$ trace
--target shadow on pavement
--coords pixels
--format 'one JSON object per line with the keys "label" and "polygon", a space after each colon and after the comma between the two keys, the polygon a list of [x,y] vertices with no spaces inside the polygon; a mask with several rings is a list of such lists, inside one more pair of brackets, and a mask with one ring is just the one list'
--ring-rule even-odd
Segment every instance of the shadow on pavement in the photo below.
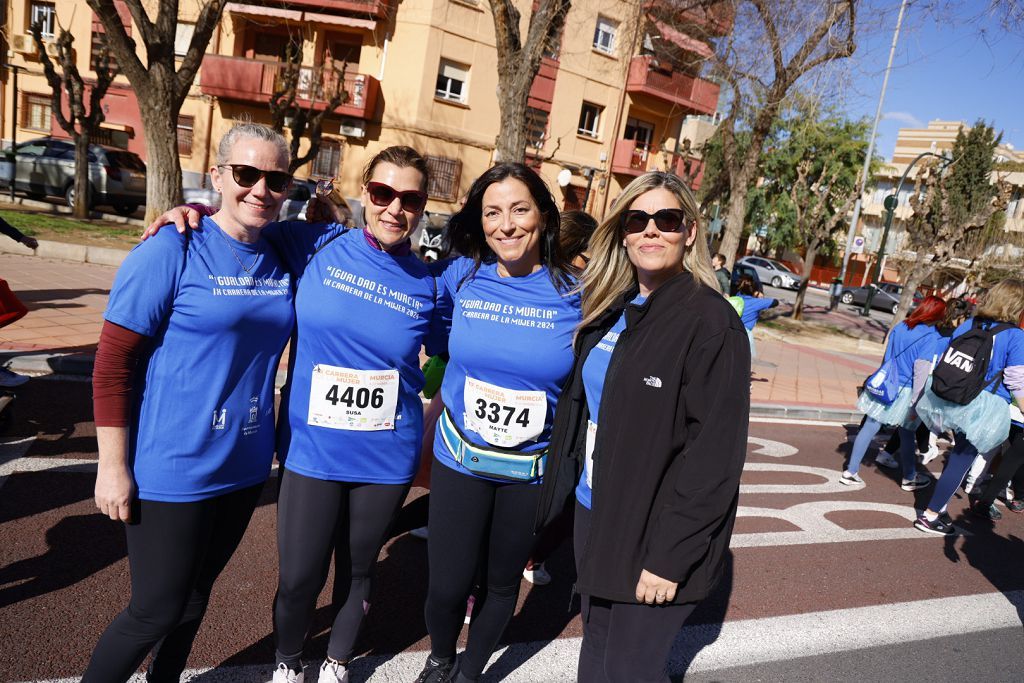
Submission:
{"label": "shadow on pavement", "polygon": [[[945,538],[944,555],[953,563],[959,562],[964,558],[989,581],[996,590],[1005,595],[1024,588],[1024,574],[1020,569],[1024,564],[1024,540],[1012,535],[1007,537],[995,533],[995,527],[1000,523],[977,517],[965,510],[964,514],[955,521],[955,526],[967,531],[970,535],[954,535]],[[1024,625],[1024,602],[1010,600],[1017,612],[1018,617]],[[961,538],[962,542],[958,553],[956,545]],[[1004,515],[1012,515],[1010,511],[1004,511]]]}
{"label": "shadow on pavement", "polygon": [[72,300],[85,296],[94,295],[109,296],[110,289],[90,288],[76,289],[23,290],[18,292],[18,297],[30,311],[46,308],[64,309],[85,307],[85,304],[73,303]]}
{"label": "shadow on pavement", "polygon": [[669,671],[673,683],[678,683],[684,680],[686,672],[700,651],[714,643],[720,635],[734,584],[734,558],[731,550],[726,552],[722,572],[722,577],[711,593],[697,607],[687,621],[681,634],[676,640],[669,658]]}

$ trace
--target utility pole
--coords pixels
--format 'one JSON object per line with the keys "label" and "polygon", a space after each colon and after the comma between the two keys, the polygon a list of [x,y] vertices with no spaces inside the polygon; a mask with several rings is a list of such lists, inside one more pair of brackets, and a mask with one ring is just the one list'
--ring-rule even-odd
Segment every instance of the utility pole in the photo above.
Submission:
{"label": "utility pole", "polygon": [[9,182],[10,201],[13,203],[15,199],[16,157],[17,128],[18,124],[18,78],[19,70],[24,67],[3,62],[2,67],[10,69],[13,73],[12,119],[11,146],[9,158],[11,163]]}
{"label": "utility pole", "polygon": [[864,165],[862,172],[858,195],[855,202],[839,277],[844,283],[852,250],[861,211],[861,199],[863,192],[867,185],[869,173],[878,126],[882,112],[885,95],[903,18],[907,0],[902,0],[889,54],[888,61],[879,98]]}

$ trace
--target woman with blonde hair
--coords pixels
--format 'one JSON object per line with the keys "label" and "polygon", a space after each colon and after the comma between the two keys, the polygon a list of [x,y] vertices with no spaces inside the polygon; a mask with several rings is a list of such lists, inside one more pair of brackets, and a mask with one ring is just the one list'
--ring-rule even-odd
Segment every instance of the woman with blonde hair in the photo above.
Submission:
{"label": "woman with blonde hair", "polygon": [[575,489],[576,515],[574,538],[584,633],[578,672],[579,681],[668,681],[666,659],[682,623],[719,578],[736,515],[739,481],[745,457],[749,398],[750,349],[742,322],[720,292],[710,263],[705,234],[692,193],[675,174],[653,172],[642,175],[627,186],[590,241],[591,260],[582,277],[583,318],[575,336],[576,359],[556,411],[537,524],[540,528],[551,521]]}
{"label": "woman with blonde hair", "polygon": [[1024,293],[1024,279],[1007,279],[996,285],[985,294],[973,317],[963,322],[954,332],[933,373],[931,382],[917,406],[917,414],[933,432],[954,431],[956,442],[927,507],[915,520],[915,527],[926,533],[945,535],[955,533],[948,518],[940,514],[963,479],[977,454],[988,452],[1008,439],[1010,428],[1010,404],[1024,405]]}

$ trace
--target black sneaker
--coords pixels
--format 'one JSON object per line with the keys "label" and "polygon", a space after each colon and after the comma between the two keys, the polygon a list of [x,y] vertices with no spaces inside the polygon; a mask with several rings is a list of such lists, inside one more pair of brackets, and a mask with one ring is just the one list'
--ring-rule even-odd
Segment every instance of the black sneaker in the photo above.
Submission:
{"label": "black sneaker", "polygon": [[440,660],[430,655],[428,658],[424,668],[416,679],[414,683],[450,683],[453,679],[455,659],[445,660]]}
{"label": "black sneaker", "polygon": [[986,506],[980,500],[972,502],[970,508],[972,513],[977,516],[994,521],[1002,519],[1002,515],[994,503],[992,503]]}
{"label": "black sneaker", "polygon": [[953,526],[944,522],[939,518],[933,521],[929,521],[922,512],[917,518],[914,524],[915,528],[923,532],[938,535],[948,536],[954,534],[955,530]]}

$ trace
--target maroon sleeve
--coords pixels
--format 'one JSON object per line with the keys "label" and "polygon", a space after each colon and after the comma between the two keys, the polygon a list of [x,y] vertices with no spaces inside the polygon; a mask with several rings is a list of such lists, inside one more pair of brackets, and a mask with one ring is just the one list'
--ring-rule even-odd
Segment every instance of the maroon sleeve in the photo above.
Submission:
{"label": "maroon sleeve", "polygon": [[95,425],[105,427],[128,427],[130,419],[133,387],[132,382],[138,361],[150,338],[105,320],[101,332],[93,372],[93,394]]}

